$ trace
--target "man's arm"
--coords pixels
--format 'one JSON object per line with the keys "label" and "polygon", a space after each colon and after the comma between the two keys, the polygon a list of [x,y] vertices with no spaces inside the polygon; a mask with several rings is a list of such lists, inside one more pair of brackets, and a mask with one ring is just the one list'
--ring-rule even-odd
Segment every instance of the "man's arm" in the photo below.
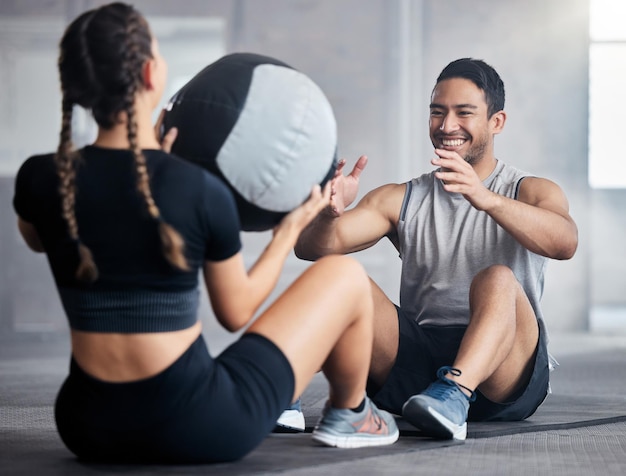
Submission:
{"label": "man's arm", "polygon": [[370,247],[386,236],[396,245],[396,227],[398,220],[406,185],[402,184],[389,184],[380,187],[370,192],[360,201],[356,207],[337,216],[335,208],[332,204],[325,210],[321,212],[301,234],[295,248],[296,257],[307,260],[315,260],[323,256],[331,254],[346,254],[362,250]]}
{"label": "man's arm", "polygon": [[471,165],[466,162],[456,153],[447,151],[435,150],[439,157],[432,161],[433,165],[440,166],[447,170],[436,172],[436,177],[444,182],[444,189],[449,192],[460,193],[477,209],[485,212],[525,247],[535,253],[554,259],[569,259],[574,255],[578,242],[577,226],[569,214],[569,206],[566,196],[558,185],[546,179],[531,177],[525,178],[521,184],[518,199],[514,200],[492,192],[485,187]]}
{"label": "man's arm", "polygon": [[576,224],[569,214],[569,206],[566,196],[558,185],[548,179],[529,177],[522,181],[517,201],[501,196],[497,196],[492,205],[485,211],[527,249],[533,252],[550,258],[562,260],[569,259],[574,255],[578,244],[578,233]]}

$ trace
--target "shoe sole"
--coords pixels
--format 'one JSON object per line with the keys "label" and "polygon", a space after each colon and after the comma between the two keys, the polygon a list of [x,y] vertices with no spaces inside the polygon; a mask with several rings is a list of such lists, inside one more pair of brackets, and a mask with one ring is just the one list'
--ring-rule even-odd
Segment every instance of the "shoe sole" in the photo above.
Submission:
{"label": "shoe sole", "polygon": [[458,441],[465,441],[467,432],[467,424],[465,421],[462,425],[458,425],[446,418],[430,406],[421,404],[418,400],[412,398],[407,401],[403,407],[403,417],[410,423],[428,436],[440,439],[452,439]]}
{"label": "shoe sole", "polygon": [[352,435],[340,436],[316,430],[315,429],[312,435],[312,439],[317,442],[327,446],[341,448],[356,448],[391,445],[397,441],[399,437],[399,431],[397,430],[391,434],[382,436],[376,435]]}

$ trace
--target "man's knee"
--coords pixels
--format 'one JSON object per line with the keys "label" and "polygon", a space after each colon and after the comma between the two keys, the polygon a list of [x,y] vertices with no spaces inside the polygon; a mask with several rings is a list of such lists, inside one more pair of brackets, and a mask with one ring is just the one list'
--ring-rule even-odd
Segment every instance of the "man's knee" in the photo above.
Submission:
{"label": "man's knee", "polygon": [[487,293],[490,295],[495,295],[494,291],[519,291],[520,285],[512,269],[504,265],[492,265],[480,271],[473,279],[470,288],[470,297],[474,299]]}
{"label": "man's knee", "polygon": [[518,282],[511,268],[505,265],[496,264],[498,265],[492,265],[480,271],[474,278],[472,282],[472,287],[488,284],[490,285],[494,283],[499,284],[499,283]]}

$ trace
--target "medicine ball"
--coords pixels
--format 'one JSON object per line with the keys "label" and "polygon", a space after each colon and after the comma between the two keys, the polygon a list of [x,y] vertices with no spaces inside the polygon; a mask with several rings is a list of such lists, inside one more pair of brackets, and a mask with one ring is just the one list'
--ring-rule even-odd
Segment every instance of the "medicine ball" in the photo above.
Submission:
{"label": "medicine ball", "polygon": [[175,125],[179,132],[172,148],[173,154],[197,164],[224,180],[234,193],[243,231],[262,231],[274,227],[285,214],[298,206],[307,199],[314,184],[323,185],[333,177],[337,164],[337,131],[335,118],[331,107],[323,92],[310,78],[281,61],[262,55],[247,53],[238,53],[225,56],[204,68],[174,95],[167,106],[162,125],[163,133]]}

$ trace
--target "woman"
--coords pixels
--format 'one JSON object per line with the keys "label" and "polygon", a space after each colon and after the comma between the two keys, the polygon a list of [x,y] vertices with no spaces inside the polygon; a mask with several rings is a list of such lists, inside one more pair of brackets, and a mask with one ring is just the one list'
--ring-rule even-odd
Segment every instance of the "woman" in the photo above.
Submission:
{"label": "woman", "polygon": [[[364,396],[373,334],[371,289],[367,275],[358,263],[346,257],[328,257],[314,264],[246,330],[242,337],[215,359],[208,354],[197,317],[198,271],[202,270],[214,313],[226,330],[235,331],[247,325],[276,284],[284,262],[302,229],[329,203],[330,188],[314,189],[309,200],[284,218],[256,263],[247,272],[242,259],[238,217],[233,199],[224,184],[210,174],[161,150],[151,124],[152,112],[159,104],[166,80],[166,65],[144,18],[130,6],[117,2],[86,12],[69,25],[61,41],[59,62],[63,117],[58,152],[29,158],[17,175],[14,203],[21,233],[32,250],[46,252],[70,326],[72,349],[70,372],[57,397],[55,412],[58,430],[68,449],[85,460],[188,463],[236,460],[247,454],[271,431],[282,410],[302,393],[320,367],[329,381],[329,400],[312,438],[330,446],[349,447],[392,444],[399,434],[392,416],[378,409]],[[72,110],[75,104],[91,111],[99,127],[96,142],[76,152],[71,145]]]}

